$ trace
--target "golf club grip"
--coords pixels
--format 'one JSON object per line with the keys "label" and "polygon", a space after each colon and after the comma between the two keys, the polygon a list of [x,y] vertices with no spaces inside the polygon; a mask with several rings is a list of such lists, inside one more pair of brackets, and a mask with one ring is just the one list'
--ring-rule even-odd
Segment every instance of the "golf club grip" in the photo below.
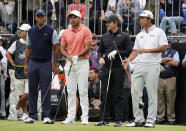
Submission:
{"label": "golf club grip", "polygon": [[135,87],[134,86],[132,82],[131,78],[127,70],[128,69],[123,69],[125,70],[130,81],[131,85],[134,90],[134,94],[135,93],[138,100],[140,103],[140,99]]}
{"label": "golf club grip", "polygon": [[120,53],[114,40],[113,41],[114,45],[117,51],[121,61],[122,63],[122,58]]}

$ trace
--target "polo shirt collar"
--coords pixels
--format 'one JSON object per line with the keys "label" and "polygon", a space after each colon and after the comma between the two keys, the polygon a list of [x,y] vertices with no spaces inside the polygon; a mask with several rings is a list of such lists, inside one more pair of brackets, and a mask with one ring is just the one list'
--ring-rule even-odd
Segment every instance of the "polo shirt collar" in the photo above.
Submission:
{"label": "polo shirt collar", "polygon": [[[81,23],[77,29],[77,32],[81,30],[82,28],[82,26]],[[75,32],[74,31],[74,30],[71,26],[71,31]]]}
{"label": "polo shirt collar", "polygon": [[143,28],[143,32],[147,33],[153,30],[153,29],[157,26],[153,25],[148,29],[148,32],[146,32],[145,28]]}
{"label": "polo shirt collar", "polygon": [[38,30],[41,30],[42,29],[46,26],[46,23],[44,23],[42,27],[39,29],[38,28],[38,26],[36,25]]}

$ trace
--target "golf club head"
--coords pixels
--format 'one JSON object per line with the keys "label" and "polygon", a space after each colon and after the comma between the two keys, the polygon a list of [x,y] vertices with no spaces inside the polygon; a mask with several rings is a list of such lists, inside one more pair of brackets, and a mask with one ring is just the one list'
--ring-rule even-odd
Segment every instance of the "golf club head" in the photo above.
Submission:
{"label": "golf club head", "polygon": [[144,109],[145,105],[142,101],[140,102],[139,103],[139,109]]}

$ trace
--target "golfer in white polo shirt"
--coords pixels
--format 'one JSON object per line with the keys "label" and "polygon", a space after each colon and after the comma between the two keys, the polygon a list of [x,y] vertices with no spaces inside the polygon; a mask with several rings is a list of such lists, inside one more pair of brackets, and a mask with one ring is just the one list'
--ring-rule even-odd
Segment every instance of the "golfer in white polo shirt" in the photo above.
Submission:
{"label": "golfer in white polo shirt", "polygon": [[[133,49],[133,50],[128,59],[124,60],[123,63],[124,68],[127,68],[129,62],[133,60],[138,56],[136,65],[135,65],[133,74],[132,75],[132,81],[135,88],[139,96],[140,100],[138,100],[133,88],[131,88],[132,99],[133,107],[133,112],[135,119],[136,120],[132,123],[125,126],[130,127],[154,127],[155,119],[156,121],[157,111],[157,90],[158,80],[160,72],[161,52],[165,51],[168,44],[167,41],[164,31],[152,24],[153,16],[152,12],[148,11],[149,10],[144,10],[140,15],[140,23],[143,28],[143,29],[136,37],[135,43]],[[139,109],[139,101],[142,101],[141,100],[143,93],[143,89],[146,85],[147,90],[149,103],[147,104],[149,105],[148,110],[148,115],[146,121],[145,121],[142,109]]]}

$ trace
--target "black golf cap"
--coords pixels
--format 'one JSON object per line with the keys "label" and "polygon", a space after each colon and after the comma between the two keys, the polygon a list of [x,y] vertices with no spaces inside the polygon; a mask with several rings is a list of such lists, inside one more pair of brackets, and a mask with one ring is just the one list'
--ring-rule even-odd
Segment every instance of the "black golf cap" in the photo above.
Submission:
{"label": "black golf cap", "polygon": [[118,16],[114,15],[110,15],[106,20],[106,22],[109,22],[116,21],[120,22],[118,18]]}
{"label": "black golf cap", "polygon": [[36,11],[35,16],[39,15],[40,14],[44,16],[46,15],[45,11],[43,9],[39,9],[37,10]]}

